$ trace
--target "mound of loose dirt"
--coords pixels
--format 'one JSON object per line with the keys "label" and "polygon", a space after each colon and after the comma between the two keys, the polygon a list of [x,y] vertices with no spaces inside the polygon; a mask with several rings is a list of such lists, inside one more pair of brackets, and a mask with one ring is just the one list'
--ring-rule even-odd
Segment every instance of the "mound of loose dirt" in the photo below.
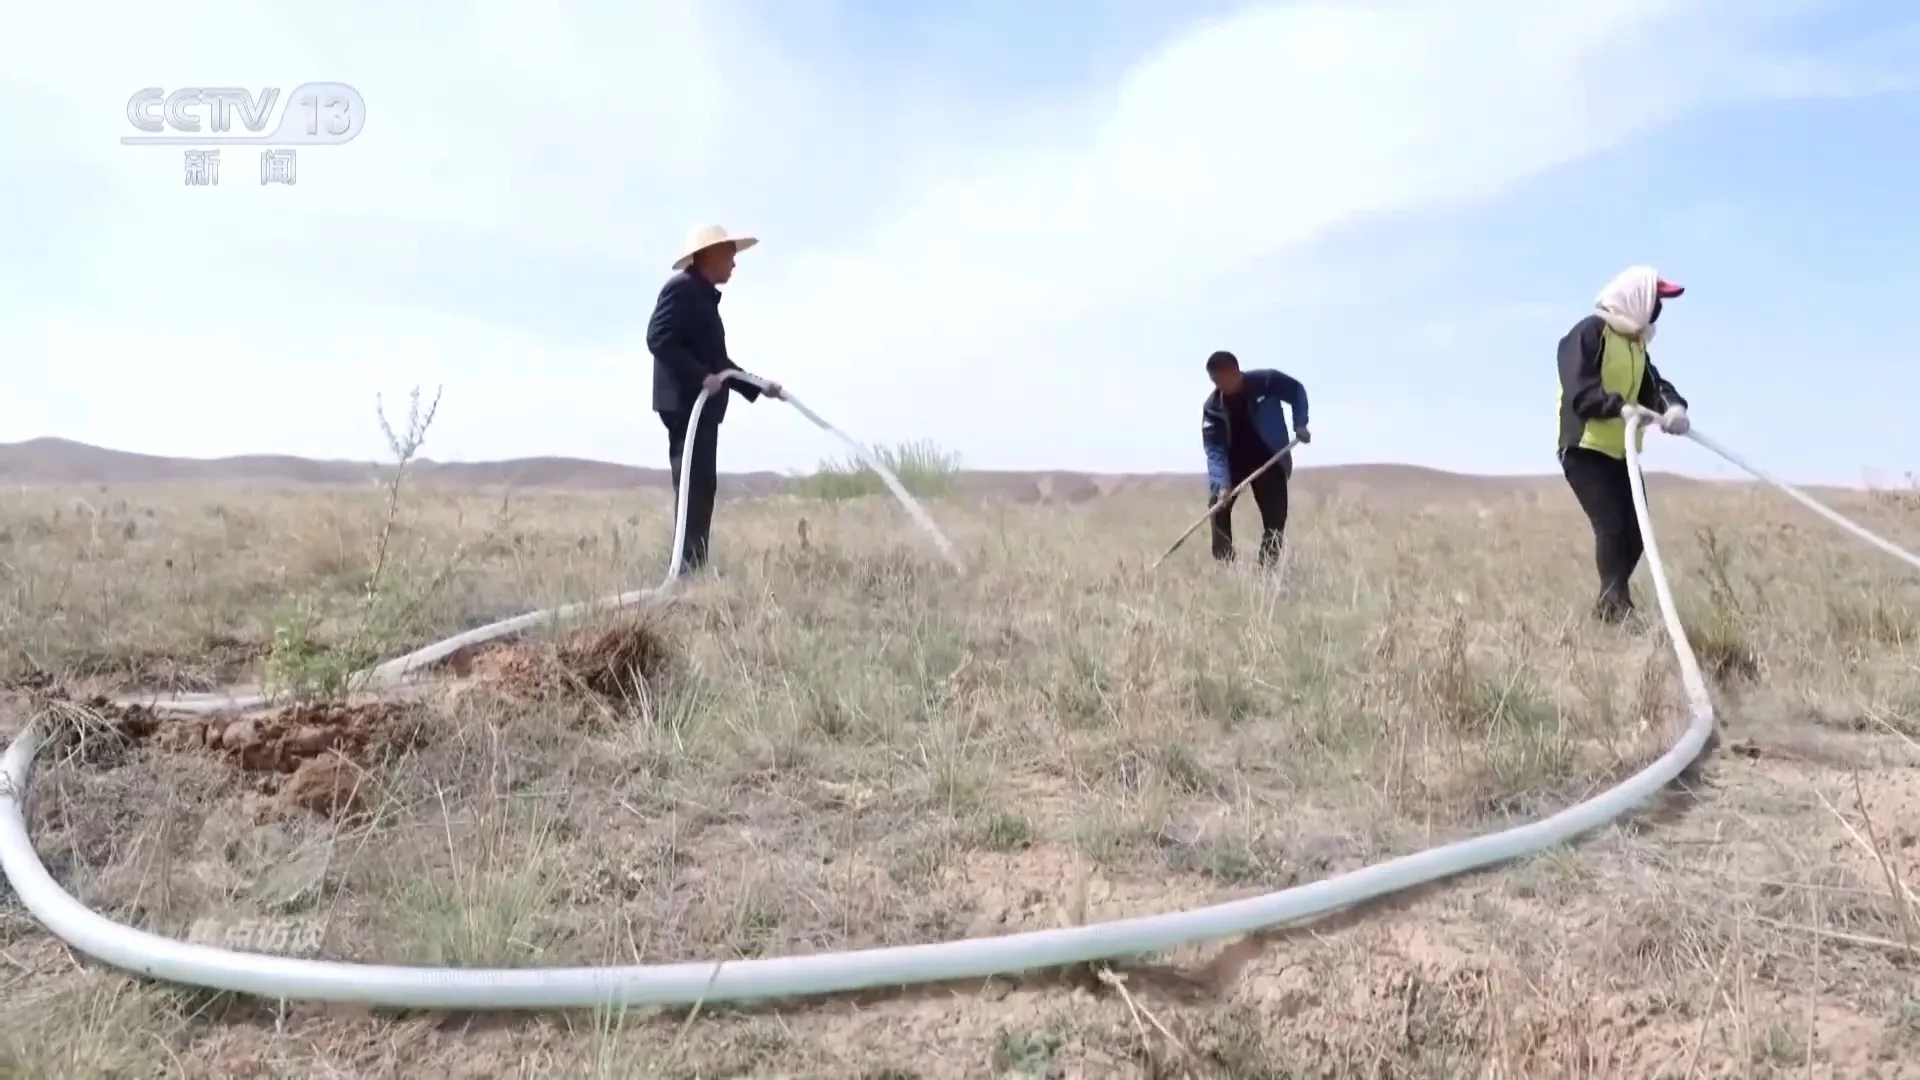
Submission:
{"label": "mound of loose dirt", "polygon": [[298,704],[258,715],[235,718],[169,718],[142,706],[122,706],[97,698],[86,706],[109,721],[119,736],[173,753],[212,753],[234,764],[240,771],[253,776],[255,789],[270,797],[269,808],[282,812],[307,811],[335,818],[362,813],[372,774],[391,754],[420,745],[428,731],[417,709],[402,702],[374,702],[362,704]]}
{"label": "mound of loose dirt", "polygon": [[413,745],[420,733],[417,719],[406,704],[395,702],[378,702],[355,705],[295,705],[262,716],[233,719],[190,719],[165,721],[151,733],[157,745],[170,750],[212,749],[234,759],[243,771],[289,773],[331,752],[363,764],[373,763],[390,750]]}
{"label": "mound of loose dirt", "polygon": [[604,703],[631,703],[641,698],[648,686],[668,673],[676,653],[670,641],[649,620],[631,619],[581,631],[558,642],[517,642],[485,647],[463,656],[450,657],[446,664],[457,678],[482,684],[496,692],[516,698],[590,697]]}
{"label": "mound of loose dirt", "polygon": [[[390,700],[351,704],[299,704],[241,717],[172,718],[143,706],[122,706],[98,695],[82,702],[86,710],[106,720],[119,745],[147,743],[166,753],[216,754],[247,775],[273,811],[314,813],[342,818],[362,813],[375,771],[394,753],[421,745],[428,731],[418,704]],[[639,701],[651,683],[667,673],[675,655],[670,643],[649,620],[631,619],[581,631],[556,643],[511,643],[449,658],[445,665],[455,678],[513,698],[588,699],[602,706]],[[43,700],[70,702],[65,692],[54,686],[36,688]]]}

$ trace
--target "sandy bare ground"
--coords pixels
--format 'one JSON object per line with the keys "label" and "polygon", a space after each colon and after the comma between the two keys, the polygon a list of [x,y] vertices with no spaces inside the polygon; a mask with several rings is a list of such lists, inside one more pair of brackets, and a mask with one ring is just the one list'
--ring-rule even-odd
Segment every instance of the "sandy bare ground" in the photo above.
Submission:
{"label": "sandy bare ground", "polygon": [[[462,656],[421,701],[376,707],[314,706],[242,723],[164,723],[83,703],[130,686],[196,689],[269,677],[320,695],[345,658],[392,654],[494,618],[657,580],[670,514],[662,493],[477,495],[439,487],[404,496],[375,600],[365,600],[370,554],[388,511],[380,493],[93,486],[29,490],[0,506],[0,732],[38,711],[75,735],[44,758],[31,810],[43,859],[81,898],[119,920],[177,936],[279,928],[264,946],[337,958],[467,966],[706,960],[928,941],[1183,907],[1279,888],[1547,812],[1588,795],[1660,754],[1681,723],[1678,688],[1660,637],[1588,626],[1589,546],[1570,497],[1549,488],[1303,494],[1282,574],[1214,566],[1200,536],[1153,577],[1142,569],[1193,514],[1191,493],[1124,492],[1071,507],[955,497],[932,506],[976,571],[956,579],[888,502],[731,501],[720,510],[718,575],[658,617]],[[142,982],[71,955],[0,891],[0,1076],[467,1077],[1615,1077],[1920,1075],[1920,902],[1920,581],[1772,495],[1698,487],[1658,499],[1663,538],[1701,655],[1718,673],[1724,740],[1670,800],[1590,841],[1331,924],[1111,969],[1126,992],[1096,970],[820,1001],[597,1016],[393,1015],[240,1001]],[[1920,509],[1911,498],[1859,496],[1842,508],[1902,544],[1920,545]]]}

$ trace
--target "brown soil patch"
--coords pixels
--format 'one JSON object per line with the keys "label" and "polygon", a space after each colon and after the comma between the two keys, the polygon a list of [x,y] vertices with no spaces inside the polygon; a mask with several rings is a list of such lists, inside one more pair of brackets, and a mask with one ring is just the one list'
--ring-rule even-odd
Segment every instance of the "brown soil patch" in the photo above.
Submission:
{"label": "brown soil patch", "polygon": [[677,651],[655,624],[644,619],[628,619],[575,633],[557,642],[513,642],[464,650],[449,657],[442,663],[455,678],[509,697],[526,699],[580,696],[606,703],[631,703],[644,699],[651,684],[668,674]]}
{"label": "brown soil patch", "polygon": [[[427,734],[420,709],[409,701],[376,701],[354,703],[299,704],[237,717],[179,718],[161,715],[147,706],[120,706],[104,695],[87,695],[76,702],[105,721],[118,739],[151,744],[165,752],[215,754],[250,776],[269,813],[315,813],[334,819],[364,814],[376,772],[392,754],[419,746]],[[456,654],[441,665],[467,686],[516,699],[581,698],[601,707],[582,711],[583,721],[610,716],[607,705],[643,701],[651,684],[668,673],[675,651],[653,623],[638,617],[579,631],[557,642],[516,642]],[[75,696],[53,684],[36,688],[43,701],[71,702]]]}
{"label": "brown soil patch", "polygon": [[363,814],[374,771],[392,754],[419,746],[427,733],[420,714],[407,703],[303,704],[239,718],[168,718],[142,706],[121,706],[99,697],[87,703],[87,708],[107,720],[118,737],[148,743],[168,753],[213,753],[254,778],[254,789],[269,797],[267,808],[273,812],[309,812],[339,819]]}

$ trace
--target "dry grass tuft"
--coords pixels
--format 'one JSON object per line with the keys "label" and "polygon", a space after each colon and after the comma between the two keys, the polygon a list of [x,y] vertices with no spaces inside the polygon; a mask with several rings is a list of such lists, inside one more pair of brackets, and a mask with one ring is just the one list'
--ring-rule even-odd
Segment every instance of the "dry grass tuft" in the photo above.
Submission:
{"label": "dry grass tuft", "polygon": [[[885,500],[774,498],[721,508],[718,568],[670,607],[452,657],[422,691],[384,702],[345,693],[344,672],[511,613],[620,591],[657,577],[670,511],[662,494],[487,496],[448,489],[365,491],[136,488],[24,494],[0,509],[0,736],[39,714],[55,728],[30,805],[36,844],[55,876],[102,913],[160,934],[366,962],[509,966],[705,961],[934,941],[1190,907],[1288,886],[1545,814],[1613,784],[1667,748],[1685,715],[1661,632],[1592,626],[1586,529],[1559,487],[1322,489],[1303,471],[1283,572],[1215,567],[1198,548],[1141,572],[1195,510],[1148,490],[1058,508],[949,497],[934,508],[977,573],[956,579]],[[533,1017],[420,1016],[247,1002],[152,984],[79,961],[0,894],[0,1075],[792,1077],[959,1080],[981,1077],[1896,1077],[1919,1059],[1920,837],[1920,584],[1778,498],[1703,485],[1654,500],[1691,635],[1713,675],[1727,741],[1668,800],[1576,847],[1258,939],[1078,970],[833,1000]],[[197,689],[277,679],[300,704],[247,716],[181,721],[105,704],[123,688]],[[1900,542],[1920,543],[1914,507],[1883,494],[1840,507]]]}

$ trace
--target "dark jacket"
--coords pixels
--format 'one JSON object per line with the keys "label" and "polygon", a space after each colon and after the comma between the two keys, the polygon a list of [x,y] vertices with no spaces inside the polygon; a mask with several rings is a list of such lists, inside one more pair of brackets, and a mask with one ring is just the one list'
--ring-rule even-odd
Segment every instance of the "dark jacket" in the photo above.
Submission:
{"label": "dark jacket", "polygon": [[[1303,383],[1273,368],[1243,371],[1247,408],[1254,428],[1269,457],[1293,440],[1283,405],[1291,406],[1294,428],[1309,427],[1308,398]],[[1229,415],[1219,390],[1214,389],[1203,404],[1202,438],[1207,464],[1210,492],[1217,494],[1231,488],[1230,450],[1234,433],[1230,428]]]}
{"label": "dark jacket", "polygon": [[[661,289],[648,326],[646,341],[654,360],[652,409],[660,414],[691,410],[705,376],[728,370],[742,370],[728,357],[723,323],[719,313],[720,290],[690,269],[674,273]],[[718,424],[724,417],[730,394],[722,394],[703,408],[703,418]],[[759,397],[759,388],[737,381],[728,381],[728,389],[753,401]]]}
{"label": "dark jacket", "polygon": [[[1558,362],[1561,392],[1558,452],[1581,444],[1588,422],[1617,419],[1625,403],[1621,395],[1603,385],[1602,366],[1605,321],[1596,313],[1578,321],[1558,343]],[[1649,352],[1634,404],[1661,413],[1673,406],[1687,407],[1687,400],[1659,373]]]}

